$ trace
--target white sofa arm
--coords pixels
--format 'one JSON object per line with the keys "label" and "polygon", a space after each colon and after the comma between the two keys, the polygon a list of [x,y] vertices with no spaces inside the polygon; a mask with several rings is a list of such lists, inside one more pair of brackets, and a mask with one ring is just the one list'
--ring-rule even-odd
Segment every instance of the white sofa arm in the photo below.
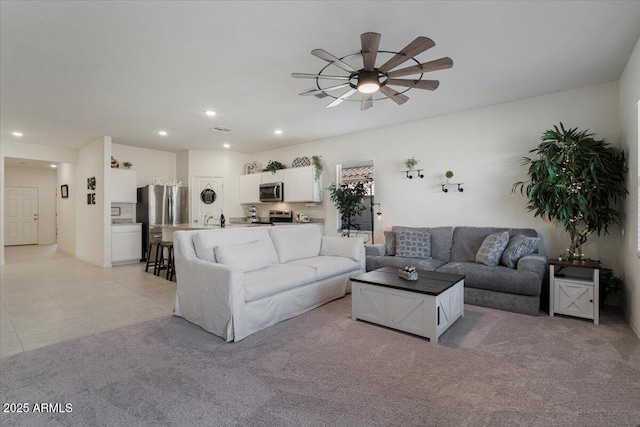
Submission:
{"label": "white sofa arm", "polygon": [[244,273],[240,270],[223,265],[200,259],[196,256],[190,233],[175,232],[174,237],[174,254],[176,270],[177,284],[175,307],[175,314],[199,325],[204,329],[229,341],[234,341],[234,329],[242,320],[242,315],[245,298]]}
{"label": "white sofa arm", "polygon": [[320,255],[331,256],[340,256],[352,259],[360,264],[363,272],[365,271],[366,261],[365,248],[363,239],[361,237],[353,238],[348,238],[336,236],[323,236],[321,246]]}

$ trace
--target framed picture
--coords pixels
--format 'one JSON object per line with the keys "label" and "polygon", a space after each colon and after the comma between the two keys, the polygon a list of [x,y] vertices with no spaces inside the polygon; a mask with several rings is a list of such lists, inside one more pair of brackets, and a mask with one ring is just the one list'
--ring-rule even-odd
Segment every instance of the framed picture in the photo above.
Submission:
{"label": "framed picture", "polygon": [[61,197],[64,199],[69,197],[68,190],[68,185],[61,185]]}
{"label": "framed picture", "polygon": [[87,196],[87,204],[90,205],[95,205],[96,203],[95,197],[95,193],[88,193]]}

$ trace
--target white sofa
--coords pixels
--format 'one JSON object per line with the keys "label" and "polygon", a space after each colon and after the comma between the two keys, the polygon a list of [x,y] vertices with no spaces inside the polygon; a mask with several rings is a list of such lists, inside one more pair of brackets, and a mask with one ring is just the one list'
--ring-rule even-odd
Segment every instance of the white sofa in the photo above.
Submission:
{"label": "white sofa", "polygon": [[238,341],[260,330],[313,309],[350,292],[350,278],[365,271],[365,250],[362,240],[321,235],[318,224],[185,231],[174,232],[174,248],[177,283],[175,302],[175,314],[228,341]]}

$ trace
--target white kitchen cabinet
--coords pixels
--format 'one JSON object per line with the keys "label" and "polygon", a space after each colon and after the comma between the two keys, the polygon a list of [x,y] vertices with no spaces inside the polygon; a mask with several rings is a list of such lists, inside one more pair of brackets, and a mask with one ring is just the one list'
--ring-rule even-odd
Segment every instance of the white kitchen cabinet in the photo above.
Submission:
{"label": "white kitchen cabinet", "polygon": [[593,319],[595,325],[599,324],[599,266],[597,262],[588,261],[578,262],[550,260],[550,305],[549,310],[550,316],[561,314],[589,319]]}
{"label": "white kitchen cabinet", "polygon": [[112,243],[111,247],[112,259],[112,265],[139,263],[142,257],[142,224],[139,223],[135,224],[122,224],[112,225]]}
{"label": "white kitchen cabinet", "polygon": [[322,193],[321,188],[322,176],[317,181],[315,178],[315,166],[302,167],[287,169],[283,170],[284,194],[284,202],[322,202]]}
{"label": "white kitchen cabinet", "polygon": [[111,171],[111,203],[137,203],[137,175],[136,171],[132,170],[112,168]]}
{"label": "white kitchen cabinet", "polygon": [[286,169],[284,170],[278,170],[274,173],[270,172],[262,172],[261,175],[261,184],[270,183],[283,182],[283,173]]}
{"label": "white kitchen cabinet", "polygon": [[260,203],[259,194],[259,187],[262,182],[262,174],[249,174],[240,176],[239,195],[239,199],[241,204],[253,204]]}

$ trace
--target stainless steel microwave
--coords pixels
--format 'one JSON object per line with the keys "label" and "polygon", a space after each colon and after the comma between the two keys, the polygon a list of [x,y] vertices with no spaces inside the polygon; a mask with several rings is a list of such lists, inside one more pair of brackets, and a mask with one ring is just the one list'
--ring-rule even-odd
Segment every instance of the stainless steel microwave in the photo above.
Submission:
{"label": "stainless steel microwave", "polygon": [[276,182],[274,183],[266,183],[260,185],[259,196],[261,202],[283,202],[283,182]]}

